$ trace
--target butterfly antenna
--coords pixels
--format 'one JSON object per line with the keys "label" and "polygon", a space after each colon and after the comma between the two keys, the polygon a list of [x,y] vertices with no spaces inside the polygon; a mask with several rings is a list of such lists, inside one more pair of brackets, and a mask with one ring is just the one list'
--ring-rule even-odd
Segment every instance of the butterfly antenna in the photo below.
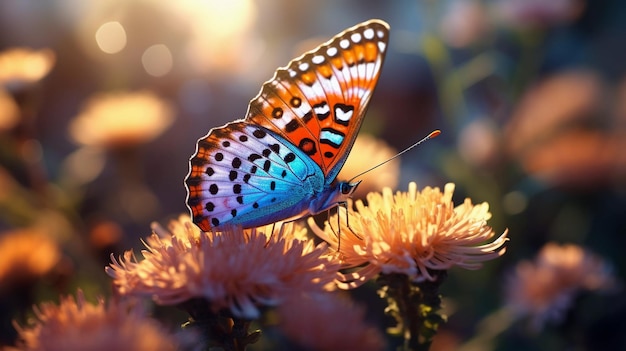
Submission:
{"label": "butterfly antenna", "polygon": [[393,160],[399,157],[412,149],[417,146],[428,140],[436,137],[441,134],[441,130],[434,130],[425,137],[406,148],[392,157],[362,172],[351,178],[348,182],[351,183],[355,179]]}

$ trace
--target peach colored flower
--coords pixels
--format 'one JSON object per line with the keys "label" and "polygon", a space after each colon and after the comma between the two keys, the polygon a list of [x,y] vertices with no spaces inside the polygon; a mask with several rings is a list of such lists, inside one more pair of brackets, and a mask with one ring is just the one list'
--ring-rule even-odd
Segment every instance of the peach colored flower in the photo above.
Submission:
{"label": "peach colored flower", "polygon": [[609,289],[616,286],[616,282],[608,265],[603,259],[578,246],[571,244],[560,245],[553,243],[548,243],[543,247],[534,262],[526,260],[518,263],[514,272],[510,277],[506,289],[507,306],[519,317],[529,316],[534,327],[538,330],[546,321],[559,321],[571,304],[577,292],[584,290],[593,291]]}
{"label": "peach colored flower", "polygon": [[[350,153],[338,177],[341,179],[349,179],[362,172],[387,160],[396,155],[397,151],[382,140],[366,134],[360,134],[356,140],[353,149],[359,151]],[[358,178],[363,181],[355,191],[354,198],[362,198],[370,192],[375,191],[380,191],[385,187],[389,187],[393,188],[397,185],[400,173],[400,159],[395,159],[382,166]]]}
{"label": "peach colored flower", "polygon": [[11,288],[12,286],[35,281],[43,276],[51,270],[60,261],[62,256],[59,247],[50,237],[38,230],[32,229],[23,229],[0,233],[0,291],[4,291]]}
{"label": "peach colored flower", "polygon": [[22,327],[16,324],[19,335],[17,350],[59,351],[74,350],[95,351],[118,350],[157,351],[178,350],[178,341],[154,320],[146,317],[140,303],[134,306],[128,303],[119,303],[111,302],[107,304],[100,298],[96,304],[88,303],[80,289],[75,300],[72,296],[62,297],[59,306],[52,303],[42,303],[39,308],[34,307],[35,319],[30,321],[30,325]]}
{"label": "peach colored flower", "polygon": [[0,53],[0,86],[3,86],[9,90],[19,89],[30,84],[37,82],[48,74],[54,65],[56,60],[54,52],[50,49],[34,50],[27,48],[11,48]]}
{"label": "peach colored flower", "polygon": [[[619,181],[626,175],[626,157],[622,151],[626,145],[620,106],[616,110],[616,119],[607,119],[608,125],[603,129],[589,128],[596,124],[598,116],[606,113],[606,86],[596,73],[583,70],[573,70],[558,74],[546,79],[527,92],[518,106],[506,128],[504,138],[508,153],[520,163],[525,171],[537,178],[552,185],[570,187],[591,187]],[[620,90],[615,101],[619,101]]]}
{"label": "peach colored flower", "polygon": [[622,130],[611,133],[592,131],[572,130],[560,134],[548,140],[544,141],[541,148],[534,148],[531,152],[527,152],[520,160],[521,164],[528,173],[549,184],[565,187],[592,187],[602,184],[618,182],[626,178],[626,135]]}
{"label": "peach colored flower", "polygon": [[306,230],[296,228],[291,224],[277,225],[273,235],[269,235],[271,226],[248,230],[234,228],[220,232],[203,232],[192,224],[188,216],[181,216],[180,220],[172,222],[168,231],[157,225],[153,225],[154,234],[145,241],[147,249],[142,252],[144,259],[140,261],[129,250],[118,261],[114,257],[106,271],[113,279],[118,292],[125,295],[136,295],[152,297],[158,304],[169,305],[178,304],[194,298],[205,298],[211,305],[213,312],[228,308],[235,316],[253,319],[259,316],[259,306],[275,305],[287,296],[305,291],[322,291],[333,288],[339,266],[327,257],[327,246],[323,244],[315,246],[312,240],[303,240]]}
{"label": "peach colored flower", "polygon": [[331,293],[309,295],[293,296],[278,307],[279,327],[288,338],[297,344],[304,347],[308,350],[328,351],[341,350],[385,350],[385,342],[383,336],[378,329],[368,325],[364,322],[365,316],[365,310],[346,299]]}
{"label": "peach colored flower", "polygon": [[147,91],[140,91],[131,93],[104,93],[93,96],[86,104],[78,116],[72,120],[69,129],[72,138],[78,143],[91,146],[100,146],[112,148],[129,146],[150,141],[158,136],[173,123],[173,109],[170,104],[162,100],[152,93]]}
{"label": "peach colored flower", "polygon": [[572,70],[554,75],[543,80],[526,92],[519,103],[505,129],[504,139],[507,143],[507,150],[510,154],[519,157],[536,148],[543,148],[543,142],[569,126],[588,124],[594,120],[601,109],[603,99],[606,94],[601,80],[597,73],[585,70]]}
{"label": "peach colored flower", "polygon": [[[398,273],[405,274],[415,281],[432,280],[437,279],[430,271],[445,270],[457,265],[466,269],[479,269],[482,262],[497,258],[505,252],[504,244],[507,240],[507,230],[494,240],[488,243],[495,235],[493,231],[486,223],[490,216],[488,203],[473,205],[468,198],[460,205],[455,207],[452,201],[454,184],[446,184],[443,194],[439,188],[427,187],[420,192],[412,181],[407,192],[398,192],[394,195],[389,188],[385,188],[382,193],[370,193],[367,197],[368,207],[360,200],[355,203],[356,210],[349,209],[348,219],[343,208],[339,209],[341,215],[338,219],[336,214],[327,221],[323,231],[312,220],[308,220],[315,233],[338,251],[344,268],[354,268],[353,272],[342,279],[347,283],[343,288],[351,288],[360,285],[380,273]],[[333,228],[338,222],[341,228]]]}

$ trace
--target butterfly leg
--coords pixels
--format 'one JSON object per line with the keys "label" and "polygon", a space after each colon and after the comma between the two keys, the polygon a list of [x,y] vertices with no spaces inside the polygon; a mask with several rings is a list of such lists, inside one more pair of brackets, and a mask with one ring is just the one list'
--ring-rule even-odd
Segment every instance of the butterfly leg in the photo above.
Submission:
{"label": "butterfly leg", "polygon": [[[282,237],[284,233],[285,228],[284,230],[286,224],[293,223],[303,218],[301,217],[297,217],[295,218],[280,222],[279,237]],[[272,230],[272,235],[274,231],[274,225],[275,227],[276,223],[273,223]]]}
{"label": "butterfly leg", "polygon": [[334,234],[337,236],[338,240],[337,251],[340,251],[341,237],[341,230],[340,223],[339,212],[338,210],[337,217],[337,222],[338,234],[330,224],[330,208],[327,212],[328,216],[328,222]]}
{"label": "butterfly leg", "polygon": [[[337,212],[337,226],[338,230],[336,231],[332,226],[330,220],[331,215],[330,212],[330,208],[327,212],[329,225],[333,233],[338,239],[338,243],[337,250],[340,251],[341,238],[340,211],[338,207]],[[362,240],[362,237],[356,233],[356,231],[350,226],[349,219],[348,203],[345,201],[337,204],[338,206],[342,206],[345,210],[346,216],[346,224],[349,230],[360,240]]]}
{"label": "butterfly leg", "polygon": [[[272,224],[272,233],[271,233],[269,238],[267,238],[267,242],[265,243],[265,247],[267,247],[270,243],[274,237],[274,229],[276,225],[276,222],[275,222],[273,223]],[[280,226],[280,235],[282,234],[283,228],[282,223]]]}
{"label": "butterfly leg", "polygon": [[[296,218],[285,221],[280,222],[279,237],[283,237],[285,228],[285,225],[296,221],[302,218],[297,217],[299,218]],[[275,222],[274,225],[276,224]]]}
{"label": "butterfly leg", "polygon": [[[346,201],[342,202],[340,202],[339,205],[343,207],[345,209],[346,217],[346,224],[349,230],[360,240],[362,240],[362,237],[350,226],[349,219],[348,202]],[[339,210],[338,212],[338,219],[339,217]]]}

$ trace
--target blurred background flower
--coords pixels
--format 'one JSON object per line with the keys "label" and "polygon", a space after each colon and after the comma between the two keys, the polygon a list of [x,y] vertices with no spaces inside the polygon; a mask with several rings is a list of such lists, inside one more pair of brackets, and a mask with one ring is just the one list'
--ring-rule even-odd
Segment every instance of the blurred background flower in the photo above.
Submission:
{"label": "blurred background flower", "polygon": [[112,301],[106,304],[102,298],[95,304],[88,302],[82,291],[78,291],[76,298],[72,296],[63,297],[58,305],[50,302],[46,302],[34,308],[36,318],[32,319],[28,325],[18,327],[20,340],[16,350],[36,350],[49,351],[72,350],[98,351],[103,350],[172,351],[180,349],[181,342],[163,326],[153,319],[147,317],[145,311],[140,304],[133,304],[129,302],[118,302]]}
{"label": "blurred background flower", "polygon": [[97,95],[89,99],[80,114],[71,122],[69,129],[73,140],[82,145],[93,146],[115,149],[150,141],[159,135],[173,123],[173,112],[171,106],[157,97],[152,93],[145,91],[130,93],[114,93]]}
{"label": "blurred background flower", "polygon": [[571,308],[577,295],[584,291],[599,292],[613,290],[617,287],[615,278],[609,265],[601,258],[579,246],[570,244],[560,245],[552,242],[545,245],[541,250],[534,261],[525,260],[518,263],[513,274],[509,278],[506,288],[507,305],[519,318],[526,317],[530,318],[533,328],[537,331],[547,323],[561,323],[565,317],[567,310]]}
{"label": "blurred background flower", "polygon": [[29,85],[37,82],[47,75],[55,64],[55,55],[53,51],[49,49],[33,50],[29,48],[11,48],[0,52],[0,85],[10,90],[19,90]]}
{"label": "blurred background flower", "polygon": [[[442,129],[442,135],[402,156],[401,162],[385,166],[361,184],[358,190],[379,190],[382,185],[404,190],[410,182],[442,188],[448,181],[457,184],[453,201],[460,204],[465,197],[490,204],[490,225],[498,234],[509,228],[507,254],[476,271],[450,270],[441,292],[453,308],[448,323],[439,330],[461,344],[472,338],[479,320],[500,308],[507,268],[538,253],[547,242],[568,242],[584,248],[613,263],[615,280],[626,278],[626,168],[624,156],[626,121],[626,47],[626,4],[619,0],[594,1],[576,0],[475,0],[323,1],[310,2],[237,0],[228,2],[191,0],[175,1],[113,0],[101,1],[53,0],[47,2],[8,0],[0,1],[0,235],[38,228],[62,257],[55,267],[29,287],[28,303],[0,311],[6,321],[28,315],[30,301],[48,300],[81,286],[89,292],[110,293],[110,281],[101,268],[109,263],[109,254],[140,248],[140,239],[152,221],[163,222],[186,211],[184,180],[196,141],[211,129],[245,115],[247,104],[277,67],[350,26],[371,18],[381,18],[391,25],[388,55],[361,131],[375,139],[357,142],[342,176],[350,177],[374,164],[392,150],[402,150],[432,130]],[[583,297],[573,299],[569,311],[577,322],[541,329],[539,334],[529,335],[517,323],[488,342],[492,349],[520,350],[525,349],[626,349],[626,302],[618,296],[599,300]],[[367,316],[383,329],[389,320],[376,312],[376,287],[366,284],[349,294],[367,307]],[[13,344],[17,333],[9,322],[0,324],[1,343]],[[160,319],[182,323],[185,318],[171,311],[159,310]],[[114,109],[138,94],[142,102],[131,108]],[[398,339],[387,337],[388,350],[400,347]],[[104,119],[90,118],[105,111]]]}
{"label": "blurred background flower", "polygon": [[19,119],[19,108],[13,98],[4,89],[0,89],[0,133],[11,129],[18,123]]}
{"label": "blurred background flower", "polygon": [[318,294],[293,295],[278,307],[279,327],[282,333],[296,344],[309,350],[329,351],[334,350],[384,350],[385,344],[384,338],[380,331],[365,322],[365,309],[356,305],[351,301],[337,294],[326,293]]}
{"label": "blurred background flower", "polygon": [[544,182],[557,186],[577,188],[590,188],[612,183],[619,179],[624,179],[626,164],[626,159],[621,151],[624,147],[624,131],[616,114],[612,113],[607,117],[601,117],[607,108],[604,104],[608,88],[595,72],[587,70],[569,70],[547,78],[528,90],[518,103],[505,130],[506,147],[511,156],[519,160],[525,171]]}
{"label": "blurred background flower", "polygon": [[39,230],[35,229],[22,229],[9,232],[3,232],[0,236],[0,293],[5,293],[16,287],[27,287],[32,284],[36,284],[39,280],[53,269],[61,259],[61,252],[54,240]]}

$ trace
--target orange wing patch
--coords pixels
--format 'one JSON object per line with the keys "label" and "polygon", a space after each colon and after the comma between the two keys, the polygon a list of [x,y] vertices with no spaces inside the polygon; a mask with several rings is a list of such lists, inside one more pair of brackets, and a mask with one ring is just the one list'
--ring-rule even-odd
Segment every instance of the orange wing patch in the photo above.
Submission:
{"label": "orange wing patch", "polygon": [[349,29],[339,34],[328,42],[290,62],[287,67],[278,69],[272,79],[264,84],[258,96],[250,102],[246,121],[258,124],[279,134],[302,150],[316,162],[326,175],[331,174],[332,181],[344,163],[357,135],[363,120],[365,110],[377,81],[385,54],[385,50],[388,37],[388,27],[383,21],[372,20]]}

